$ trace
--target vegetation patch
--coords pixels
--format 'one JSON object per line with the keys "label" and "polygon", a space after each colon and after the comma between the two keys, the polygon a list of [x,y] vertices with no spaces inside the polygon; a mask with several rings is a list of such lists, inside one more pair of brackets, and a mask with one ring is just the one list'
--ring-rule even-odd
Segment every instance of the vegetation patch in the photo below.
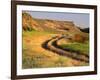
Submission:
{"label": "vegetation patch", "polygon": [[36,68],[41,68],[56,67],[61,67],[76,66],[82,66],[86,65],[84,66],[89,65],[83,62],[81,62],[74,60],[73,60],[70,58],[63,56],[57,55],[57,54],[50,51],[48,51],[42,48],[41,45],[41,44],[47,40],[52,38],[53,37],[57,35],[57,34],[50,33],[48,32],[36,31],[32,30],[34,31],[23,31],[22,35],[23,37],[23,45],[22,49],[23,53],[22,54],[22,67],[23,69]]}
{"label": "vegetation patch", "polygon": [[68,49],[72,51],[79,52],[84,54],[89,55],[89,41],[84,42],[86,43],[73,42],[68,44],[61,44],[60,46],[65,49],[67,48]]}

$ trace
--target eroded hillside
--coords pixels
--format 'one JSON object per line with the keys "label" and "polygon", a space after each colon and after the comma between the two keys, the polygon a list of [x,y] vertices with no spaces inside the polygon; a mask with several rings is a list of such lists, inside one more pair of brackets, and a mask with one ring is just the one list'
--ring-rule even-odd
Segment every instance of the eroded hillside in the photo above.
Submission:
{"label": "eroded hillside", "polygon": [[26,13],[22,13],[22,20],[23,30],[33,30],[42,31],[55,32],[66,33],[64,34],[68,33],[71,34],[69,33],[74,34],[79,34],[83,35],[83,32],[80,31],[72,21],[60,21],[54,20],[42,19],[38,19],[31,16],[30,14]]}

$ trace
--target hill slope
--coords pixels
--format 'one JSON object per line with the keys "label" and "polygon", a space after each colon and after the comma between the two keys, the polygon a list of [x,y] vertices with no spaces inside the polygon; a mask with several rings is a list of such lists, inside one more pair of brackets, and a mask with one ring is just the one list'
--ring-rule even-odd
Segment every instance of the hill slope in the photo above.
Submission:
{"label": "hill slope", "polygon": [[31,30],[44,31],[48,31],[52,32],[50,31],[57,32],[65,33],[68,32],[73,33],[74,34],[79,33],[83,34],[82,33],[76,26],[73,22],[69,21],[60,21],[54,20],[42,19],[38,19],[34,18],[30,15],[27,13],[22,13],[22,20],[23,30]]}

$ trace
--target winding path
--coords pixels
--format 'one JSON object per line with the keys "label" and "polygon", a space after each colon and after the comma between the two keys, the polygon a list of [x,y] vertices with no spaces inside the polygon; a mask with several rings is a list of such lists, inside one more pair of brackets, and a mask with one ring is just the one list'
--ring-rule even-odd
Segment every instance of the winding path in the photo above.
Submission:
{"label": "winding path", "polygon": [[64,56],[69,57],[76,60],[81,61],[88,63],[89,63],[89,57],[87,55],[75,52],[71,52],[67,49],[64,49],[60,47],[57,43],[60,39],[64,38],[64,36],[56,36],[46,41],[42,44],[42,47],[46,49],[47,50],[54,52],[55,52],[60,55]]}

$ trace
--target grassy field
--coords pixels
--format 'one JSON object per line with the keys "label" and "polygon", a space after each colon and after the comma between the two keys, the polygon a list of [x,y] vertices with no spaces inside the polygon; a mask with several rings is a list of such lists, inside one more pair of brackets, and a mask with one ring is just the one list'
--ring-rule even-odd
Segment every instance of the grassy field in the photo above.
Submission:
{"label": "grassy field", "polygon": [[84,54],[89,55],[89,41],[84,42],[86,43],[73,42],[68,44],[63,44],[59,45],[63,48],[66,48],[73,51],[79,52]]}
{"label": "grassy field", "polygon": [[66,67],[71,66],[80,66],[89,65],[87,64],[86,63],[74,60],[68,57],[61,56],[56,54],[56,53],[46,50],[45,49],[41,47],[41,44],[47,40],[52,38],[53,37],[57,35],[58,34],[47,32],[31,31],[23,31],[22,35],[23,37],[23,41],[22,39],[23,43],[23,47],[22,52],[23,50],[22,57],[22,67],[23,69],[34,68],[40,68],[55,67],[64,67],[68,66]]}

